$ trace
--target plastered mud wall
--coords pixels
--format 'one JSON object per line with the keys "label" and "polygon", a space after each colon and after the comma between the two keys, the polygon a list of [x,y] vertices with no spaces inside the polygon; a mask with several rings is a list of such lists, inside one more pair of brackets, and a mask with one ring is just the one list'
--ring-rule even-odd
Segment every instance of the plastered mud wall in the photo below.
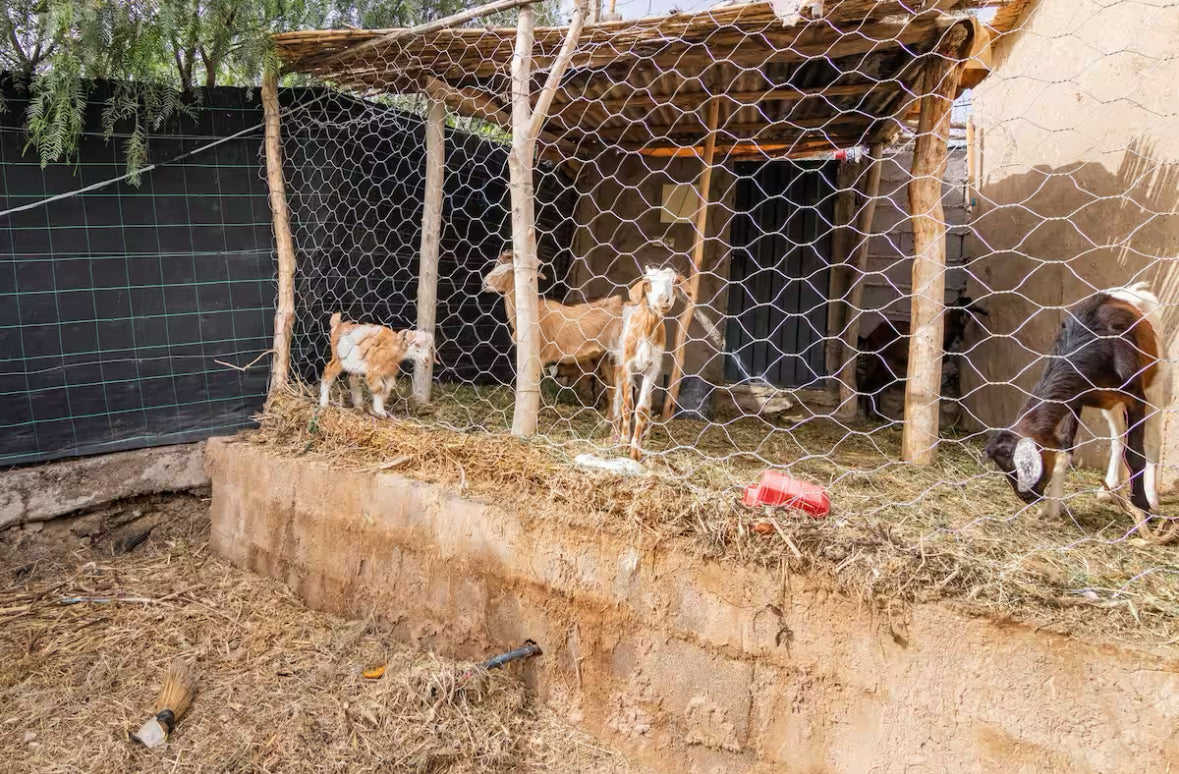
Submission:
{"label": "plastered mud wall", "polygon": [[315,457],[282,458],[247,442],[212,438],[206,455],[213,486],[213,546],[237,565],[283,580],[314,607],[355,616],[374,614],[397,622],[396,633],[406,641],[460,658],[483,658],[533,637],[546,654],[524,668],[541,698],[591,732],[660,772],[784,772],[806,774],[1052,773],[1162,774],[1179,765],[1179,663],[1154,652],[1088,643],[961,615],[935,604],[916,607],[900,631],[818,578],[790,576],[762,568],[698,560],[664,543],[534,518],[514,506],[509,492],[498,505],[470,501],[452,490],[381,472],[347,470]]}

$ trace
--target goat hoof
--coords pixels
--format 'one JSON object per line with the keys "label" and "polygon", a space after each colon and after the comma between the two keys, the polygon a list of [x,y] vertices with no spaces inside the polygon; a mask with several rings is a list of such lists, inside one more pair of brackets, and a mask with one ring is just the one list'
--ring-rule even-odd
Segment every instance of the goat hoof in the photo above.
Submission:
{"label": "goat hoof", "polygon": [[1058,518],[1060,513],[1059,505],[1055,503],[1041,503],[1036,510],[1036,518],[1046,520],[1054,520]]}

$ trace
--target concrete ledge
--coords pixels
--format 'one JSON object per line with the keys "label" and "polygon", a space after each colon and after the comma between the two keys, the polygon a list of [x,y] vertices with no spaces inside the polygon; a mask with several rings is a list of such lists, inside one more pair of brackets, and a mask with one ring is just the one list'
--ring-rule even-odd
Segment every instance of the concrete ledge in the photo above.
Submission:
{"label": "concrete ledge", "polygon": [[48,520],[119,499],[163,492],[184,490],[209,484],[203,463],[205,443],[200,443],[151,448],[44,464],[0,473],[0,529],[28,522]]}
{"label": "concrete ledge", "polygon": [[312,606],[354,616],[377,615],[396,622],[399,638],[458,657],[483,657],[532,637],[546,650],[532,677],[542,698],[638,761],[665,772],[801,772],[807,774],[902,774],[1030,772],[1126,774],[1167,771],[1179,757],[1179,662],[1144,650],[1098,645],[968,617],[935,605],[916,607],[899,631],[819,578],[786,576],[770,569],[700,560],[670,547],[648,545],[626,535],[538,520],[509,502],[488,504],[461,498],[450,490],[389,474],[349,470],[324,459],[280,457],[248,442],[212,439],[206,455],[213,484],[212,547],[238,565],[285,581]]}

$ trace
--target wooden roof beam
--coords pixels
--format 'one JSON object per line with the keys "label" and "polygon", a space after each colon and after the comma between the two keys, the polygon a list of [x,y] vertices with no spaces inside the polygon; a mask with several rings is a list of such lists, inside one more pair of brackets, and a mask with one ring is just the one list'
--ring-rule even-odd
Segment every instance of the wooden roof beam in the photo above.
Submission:
{"label": "wooden roof beam", "polygon": [[[901,83],[887,81],[876,81],[862,84],[843,84],[813,89],[775,88],[720,93],[714,96],[733,102],[739,107],[753,106],[765,102],[796,102],[817,97],[832,99],[854,96],[864,97],[875,91],[893,90],[900,89]],[[696,106],[711,95],[700,90],[686,91],[665,96],[635,91],[630,96],[601,99],[578,97],[562,104],[556,115],[578,108],[616,110],[624,108],[652,108],[674,106]]]}
{"label": "wooden roof beam", "polygon": [[[598,139],[606,141],[622,142],[627,140],[629,135],[644,134],[656,141],[682,136],[690,142],[695,137],[706,137],[708,129],[695,114],[690,114],[682,124],[650,126],[640,122],[624,127],[613,127],[587,132],[583,135],[586,139]],[[750,134],[752,139],[768,131],[807,131],[825,129],[833,132],[845,130],[851,120],[825,116],[817,118],[786,119],[723,124],[718,128],[723,141],[727,135],[741,135]],[[863,118],[865,123],[872,118],[866,114]]]}

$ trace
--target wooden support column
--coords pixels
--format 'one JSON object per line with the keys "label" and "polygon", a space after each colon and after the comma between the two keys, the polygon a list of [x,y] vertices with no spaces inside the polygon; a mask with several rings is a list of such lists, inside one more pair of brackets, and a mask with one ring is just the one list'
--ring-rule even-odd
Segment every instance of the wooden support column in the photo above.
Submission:
{"label": "wooden support column", "polygon": [[[424,205],[420,249],[420,262],[417,301],[417,329],[435,335],[438,271],[445,162],[445,126],[446,108],[442,101],[430,98],[426,126],[426,163]],[[430,403],[433,377],[433,359],[415,363],[413,379],[413,395],[418,404]]]}
{"label": "wooden support column", "polygon": [[531,104],[531,70],[536,12],[532,5],[520,8],[515,46],[511,64],[512,128],[512,145],[508,159],[511,202],[516,311],[517,379],[512,431],[517,436],[535,435],[539,414],[541,369],[540,350],[538,268],[533,175],[536,141],[543,129],[548,109],[571,59],[584,24],[586,0],[579,0],[562,48],[552,65],[535,107]]}
{"label": "wooden support column", "polygon": [[288,379],[291,341],[295,314],[294,297],[295,253],[289,222],[289,217],[282,166],[282,154],[277,71],[268,68],[263,78],[261,97],[264,113],[264,139],[268,185],[277,256],[277,273],[278,287],[272,348],[274,352],[267,405],[286,387]]}
{"label": "wooden support column", "polygon": [[686,342],[699,294],[700,275],[706,244],[707,221],[710,210],[710,188],[713,169],[720,109],[720,99],[714,96],[708,105],[707,122],[708,133],[702,156],[703,167],[697,184],[698,204],[695,221],[695,233],[687,291],[687,302],[678,322],[673,353],[673,365],[668,384],[668,391],[663,407],[662,416],[664,420],[670,419],[674,412],[682,381]]}
{"label": "wooden support column", "polygon": [[901,454],[904,461],[927,465],[935,459],[938,436],[941,368],[943,353],[946,244],[946,227],[941,197],[942,184],[947,162],[951,108],[958,89],[961,67],[958,60],[969,36],[967,26],[960,25],[948,31],[936,57],[926,66],[923,76],[919,121],[908,192],[913,229],[914,253],[911,287],[912,291],[911,332],[905,395],[905,415]]}
{"label": "wooden support column", "polygon": [[[864,168],[860,163],[844,163],[839,166],[836,177],[836,195],[833,210],[833,232],[831,242],[831,277],[828,291],[826,349],[825,355],[826,373],[834,375],[839,372],[843,361],[843,331],[848,319],[845,307],[847,303],[846,295],[851,285],[853,273],[851,263],[856,234],[855,225],[857,197],[856,182]],[[830,384],[834,395],[838,397],[837,381]]]}
{"label": "wooden support column", "polygon": [[861,327],[863,300],[869,256],[869,248],[874,226],[874,216],[879,196],[879,190],[883,167],[882,158],[882,144],[876,143],[869,148],[867,178],[864,190],[865,202],[859,213],[855,227],[859,240],[853,255],[849,260],[850,275],[846,291],[845,314],[842,339],[842,363],[837,375],[839,402],[836,412],[836,417],[844,421],[855,417],[857,407],[857,395],[856,360],[858,353],[858,340]]}

